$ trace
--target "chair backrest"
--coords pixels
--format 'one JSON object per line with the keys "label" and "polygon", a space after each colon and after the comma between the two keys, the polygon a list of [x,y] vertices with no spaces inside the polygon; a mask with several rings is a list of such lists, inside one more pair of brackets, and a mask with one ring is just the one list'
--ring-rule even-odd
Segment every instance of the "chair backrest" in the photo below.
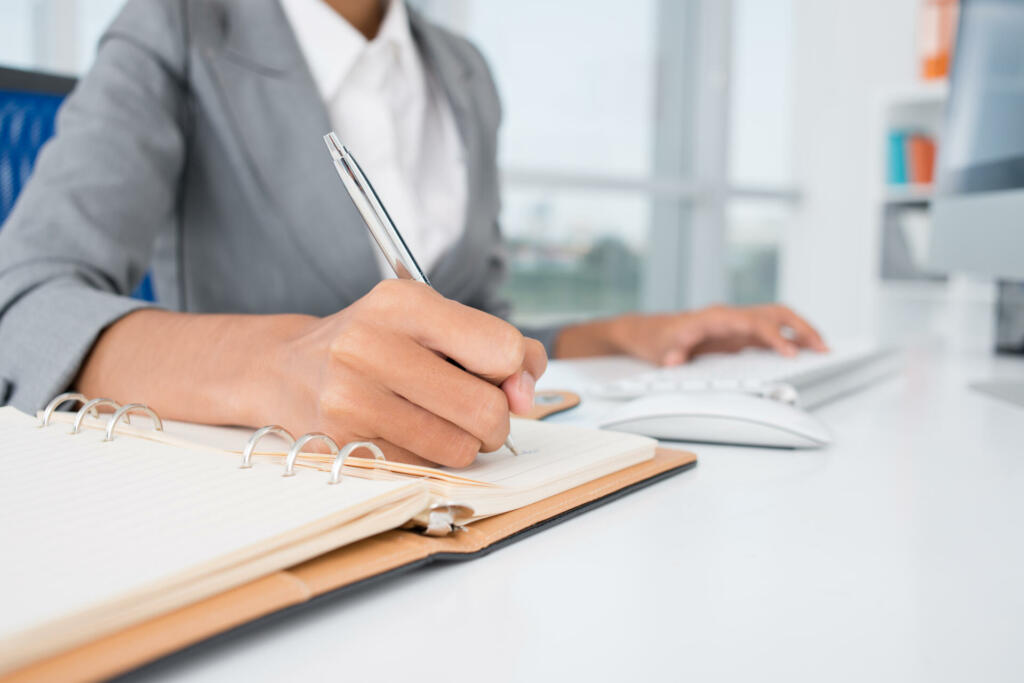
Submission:
{"label": "chair backrest", "polygon": [[[0,230],[11,211],[18,195],[29,178],[40,149],[54,133],[56,114],[65,97],[75,87],[76,79],[57,75],[0,67]],[[136,298],[149,301],[156,301],[151,277],[149,272],[132,295]]]}
{"label": "chair backrest", "polygon": [[64,98],[75,86],[75,79],[52,75],[4,68],[0,68],[0,227],[7,218],[19,193],[30,175],[40,148],[53,134],[56,114]]}

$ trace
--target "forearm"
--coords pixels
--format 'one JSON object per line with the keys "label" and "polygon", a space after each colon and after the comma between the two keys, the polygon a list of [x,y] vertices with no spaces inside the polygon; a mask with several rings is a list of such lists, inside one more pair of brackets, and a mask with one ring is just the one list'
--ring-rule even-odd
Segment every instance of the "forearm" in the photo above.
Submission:
{"label": "forearm", "polygon": [[554,341],[554,357],[561,359],[621,354],[624,350],[618,340],[619,329],[630,316],[621,317],[592,321],[564,326]]}
{"label": "forearm", "polygon": [[313,319],[297,315],[236,315],[190,314],[153,310],[140,310],[125,316],[106,330],[100,337],[85,361],[75,383],[77,390],[91,397],[103,396],[122,402],[144,402],[165,418],[217,424],[262,424],[266,419],[260,408],[267,404],[281,368],[277,352]]}

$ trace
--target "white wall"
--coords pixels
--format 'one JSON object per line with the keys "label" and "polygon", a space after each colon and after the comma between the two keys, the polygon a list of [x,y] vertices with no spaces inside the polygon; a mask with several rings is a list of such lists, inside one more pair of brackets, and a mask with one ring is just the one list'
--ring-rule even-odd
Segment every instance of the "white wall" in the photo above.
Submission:
{"label": "white wall", "polygon": [[917,78],[916,39],[918,0],[794,0],[795,42],[795,180],[804,198],[796,220],[785,237],[780,280],[781,299],[803,312],[834,337],[859,335],[874,327],[878,278],[877,244],[880,216],[877,204],[879,145],[875,107],[879,92],[914,82]]}

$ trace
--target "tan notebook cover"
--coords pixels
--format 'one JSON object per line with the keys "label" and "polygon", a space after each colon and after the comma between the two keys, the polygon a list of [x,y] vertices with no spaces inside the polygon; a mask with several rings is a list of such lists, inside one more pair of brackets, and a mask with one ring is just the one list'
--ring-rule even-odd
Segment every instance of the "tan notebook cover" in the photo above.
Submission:
{"label": "tan notebook cover", "polygon": [[692,467],[697,461],[693,453],[659,448],[655,458],[603,477],[525,507],[476,522],[465,529],[447,537],[429,537],[410,530],[392,530],[342,548],[53,657],[31,665],[2,678],[6,681],[83,681],[100,680],[118,675],[260,618],[389,573],[397,573],[437,559],[466,559],[485,553],[598,504],[607,502],[636,488]]}

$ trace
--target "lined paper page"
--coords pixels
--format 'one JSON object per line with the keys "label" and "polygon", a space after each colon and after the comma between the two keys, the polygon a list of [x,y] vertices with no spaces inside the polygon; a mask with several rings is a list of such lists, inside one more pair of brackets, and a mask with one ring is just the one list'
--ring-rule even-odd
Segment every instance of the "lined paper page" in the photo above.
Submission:
{"label": "lined paper page", "polygon": [[519,508],[654,457],[658,442],[645,437],[558,424],[549,424],[525,420],[513,420],[512,433],[520,454],[516,457],[504,450],[480,455],[474,465],[456,470],[459,475],[486,482],[491,486],[471,485],[435,480],[429,483],[432,492],[441,500],[454,501],[472,508],[474,519]]}
{"label": "lined paper page", "polygon": [[[597,468],[604,470],[603,463],[622,459],[630,454],[641,452],[646,454],[645,459],[653,457],[657,441],[640,436],[561,424],[547,423],[522,419],[513,419],[511,433],[520,454],[516,457],[505,449],[492,453],[480,454],[474,464],[460,469],[442,468],[470,479],[517,490],[538,487],[563,479],[575,473]],[[636,458],[630,458],[628,464],[636,462]]]}
{"label": "lined paper page", "polygon": [[264,462],[242,471],[236,456],[185,449],[123,436],[107,443],[93,430],[70,436],[67,425],[57,424],[40,430],[34,419],[11,408],[0,408],[0,546],[2,554],[0,565],[0,641],[19,632],[154,585],[168,586],[182,573],[201,565],[212,568],[267,547],[268,538],[280,543],[298,529],[306,533],[331,528],[409,494],[419,484],[363,480],[350,477],[331,487],[322,473],[301,469],[295,477],[283,478],[281,465]]}

